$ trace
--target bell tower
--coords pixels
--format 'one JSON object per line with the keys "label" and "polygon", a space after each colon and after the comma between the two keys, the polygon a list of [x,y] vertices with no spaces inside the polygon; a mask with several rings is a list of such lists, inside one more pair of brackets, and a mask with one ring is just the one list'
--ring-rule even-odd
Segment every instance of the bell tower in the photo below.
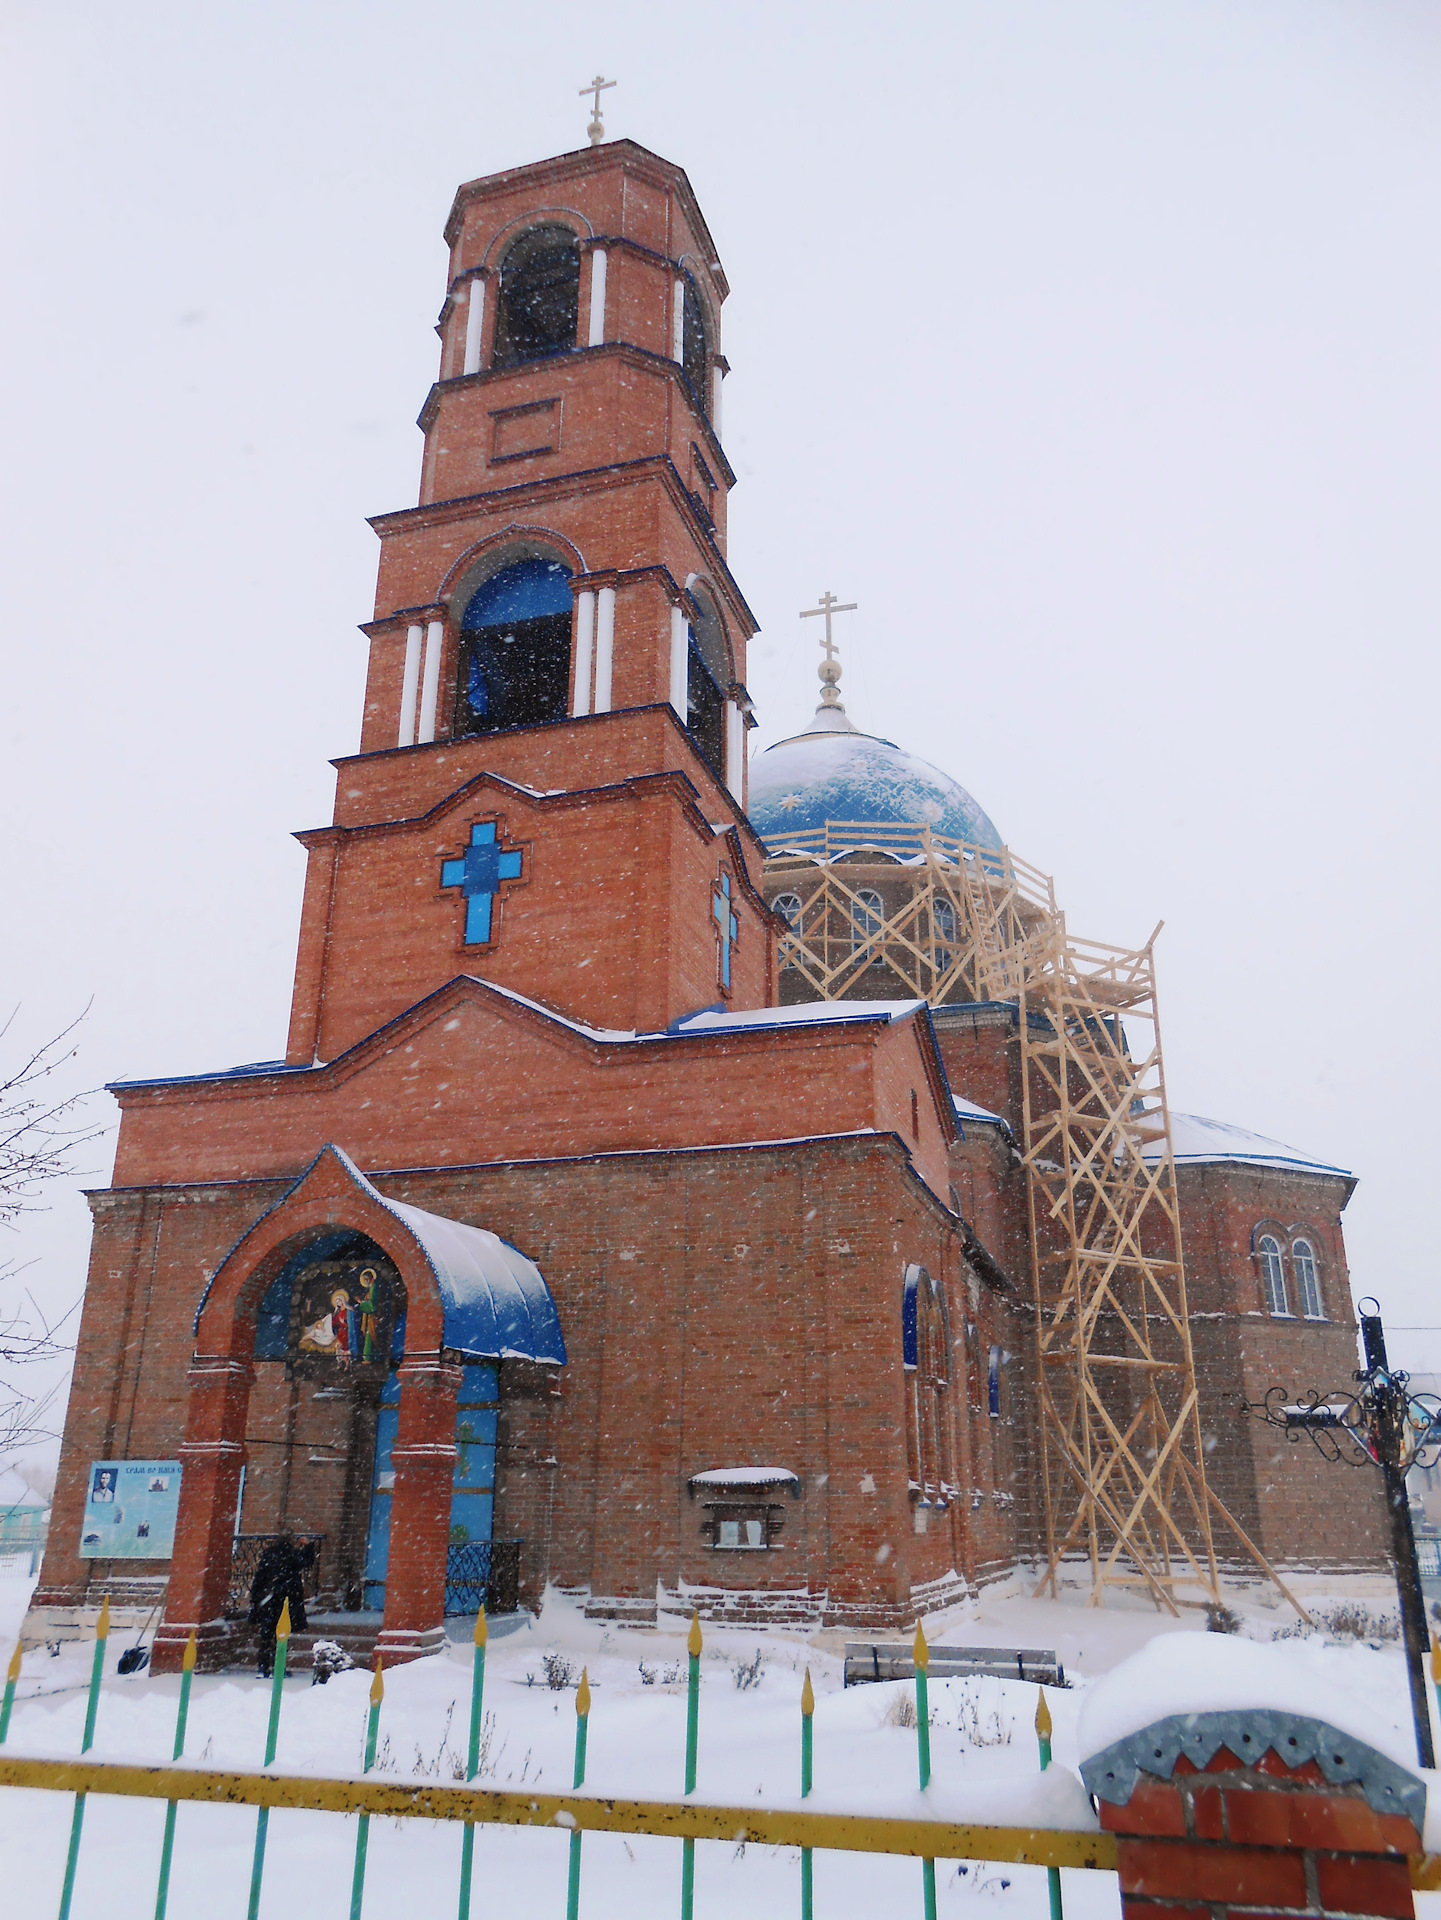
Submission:
{"label": "bell tower", "polygon": [[[287,1058],[295,1065],[331,1059],[460,973],[474,973],[595,1026],[655,1030],[702,1005],[774,1003],[773,927],[758,889],[763,852],[745,817],[747,731],[754,723],[745,684],[745,649],[756,624],[725,561],[727,495],[735,480],[721,441],[721,311],[729,286],[685,172],[630,141],[615,141],[464,184],[446,222],[450,275],[439,319],[440,371],[418,419],[425,438],[418,504],[371,520],[382,547],[359,753],[341,761],[334,825],[299,836],[311,854]],[[730,900],[721,940],[714,899]]]}

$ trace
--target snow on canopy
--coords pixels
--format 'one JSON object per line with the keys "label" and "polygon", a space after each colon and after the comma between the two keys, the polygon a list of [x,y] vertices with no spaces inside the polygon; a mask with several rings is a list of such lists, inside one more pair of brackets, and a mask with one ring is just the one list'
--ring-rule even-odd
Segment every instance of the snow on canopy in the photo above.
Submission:
{"label": "snow on canopy", "polygon": [[376,1195],[382,1205],[403,1221],[419,1241],[435,1273],[443,1305],[445,1345],[475,1359],[524,1358],[551,1365],[565,1365],[567,1356],[554,1303],[538,1266],[494,1233]]}
{"label": "snow on canopy", "polygon": [[[1349,1171],[1324,1162],[1277,1141],[1224,1122],[1173,1112],[1170,1117],[1174,1161],[1179,1165],[1227,1161],[1349,1179],[1354,1177]],[[1163,1148],[1158,1140],[1143,1149],[1146,1159],[1159,1159]]]}
{"label": "snow on canopy", "polygon": [[882,738],[827,726],[780,742],[758,756],[751,768],[748,812],[759,834],[773,849],[784,845],[787,834],[823,828],[828,821],[866,821],[931,827],[937,833],[999,851],[1002,844],[998,830],[972,796],[946,773]]}

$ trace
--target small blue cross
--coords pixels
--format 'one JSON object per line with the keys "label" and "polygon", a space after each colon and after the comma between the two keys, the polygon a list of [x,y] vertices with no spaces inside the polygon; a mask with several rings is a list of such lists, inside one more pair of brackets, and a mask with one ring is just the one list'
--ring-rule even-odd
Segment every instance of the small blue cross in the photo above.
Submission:
{"label": "small blue cross", "polygon": [[713,916],[719,926],[721,947],[721,984],[728,991],[731,985],[731,952],[733,943],[738,939],[738,921],[731,907],[731,887],[728,874],[722,873],[719,882],[719,890],[713,897]]}
{"label": "small blue cross", "polygon": [[493,821],[473,825],[470,846],[461,858],[443,861],[441,885],[446,888],[459,887],[466,901],[465,943],[469,945],[489,943],[491,936],[493,900],[500,881],[519,877],[522,870],[522,851],[503,851],[496,845],[496,826]]}

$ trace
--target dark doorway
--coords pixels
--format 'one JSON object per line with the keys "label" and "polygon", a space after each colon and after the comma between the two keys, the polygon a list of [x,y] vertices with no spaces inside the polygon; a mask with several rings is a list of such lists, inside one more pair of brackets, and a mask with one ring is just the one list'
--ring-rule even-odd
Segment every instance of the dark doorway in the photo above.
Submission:
{"label": "dark doorway", "polygon": [[465,735],[564,720],[568,709],[572,620],[569,570],[558,563],[535,558],[520,561],[489,578],[469,600],[462,623],[454,733]]}

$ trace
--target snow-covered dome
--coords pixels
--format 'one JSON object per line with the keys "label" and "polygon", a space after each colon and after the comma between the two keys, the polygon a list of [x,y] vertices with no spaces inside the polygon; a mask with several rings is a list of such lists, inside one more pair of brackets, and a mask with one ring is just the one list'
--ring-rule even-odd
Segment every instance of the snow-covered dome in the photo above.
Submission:
{"label": "snow-covered dome", "polygon": [[999,851],[1002,841],[993,823],[971,795],[946,773],[884,739],[858,731],[839,705],[822,706],[807,731],[769,747],[751,765],[748,812],[758,832],[773,851],[784,846],[788,835],[824,827],[827,821],[876,822],[930,827],[939,834]]}

